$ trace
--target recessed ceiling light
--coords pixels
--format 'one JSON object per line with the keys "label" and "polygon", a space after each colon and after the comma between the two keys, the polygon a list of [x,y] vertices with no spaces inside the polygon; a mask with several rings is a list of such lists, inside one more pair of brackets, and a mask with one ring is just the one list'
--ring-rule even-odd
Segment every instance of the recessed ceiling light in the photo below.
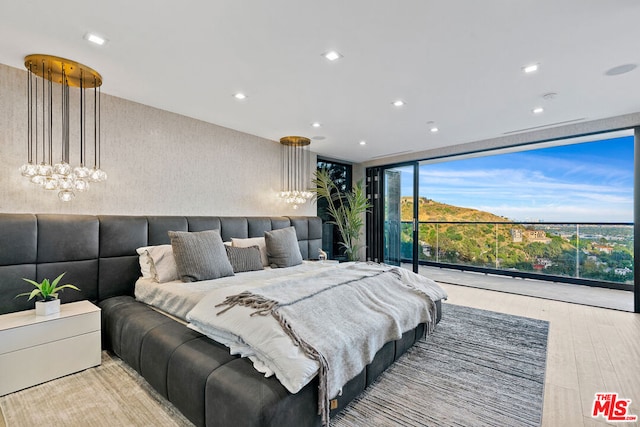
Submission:
{"label": "recessed ceiling light", "polygon": [[366,145],[366,141],[363,140],[358,143],[362,146]]}
{"label": "recessed ceiling light", "polygon": [[535,114],[540,114],[544,112],[544,108],[540,107],[537,107],[532,110],[532,112]]}
{"label": "recessed ceiling light", "polygon": [[610,76],[614,76],[627,73],[637,68],[637,64],[636,64],[628,63],[630,64],[625,64],[614,67],[610,69],[605,72],[605,75]]}
{"label": "recessed ceiling light", "polygon": [[335,61],[343,57],[339,52],[333,50],[327,52],[322,55],[323,56],[328,60],[331,61]]}
{"label": "recessed ceiling light", "polygon": [[439,128],[434,126],[430,128],[430,132],[433,133],[437,133],[439,130]]}
{"label": "recessed ceiling light", "polygon": [[392,103],[395,107],[400,107],[405,105],[405,102],[401,100],[397,100]]}
{"label": "recessed ceiling light", "polygon": [[315,128],[320,128],[322,126],[321,123],[317,122],[314,122],[310,125]]}
{"label": "recessed ceiling light", "polygon": [[539,64],[533,64],[525,66],[522,69],[524,73],[528,74],[537,71],[539,68]]}
{"label": "recessed ceiling light", "polygon": [[84,39],[88,41],[101,46],[105,44],[107,41],[105,38],[95,34],[91,33],[86,33],[84,37]]}
{"label": "recessed ceiling light", "polygon": [[243,93],[236,93],[233,95],[236,99],[241,100],[243,100],[247,98],[247,96]]}

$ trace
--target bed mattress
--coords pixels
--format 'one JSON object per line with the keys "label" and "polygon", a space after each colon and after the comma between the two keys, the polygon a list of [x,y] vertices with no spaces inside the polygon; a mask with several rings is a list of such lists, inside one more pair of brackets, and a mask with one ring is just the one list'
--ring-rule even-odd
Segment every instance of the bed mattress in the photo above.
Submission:
{"label": "bed mattress", "polygon": [[239,273],[232,276],[217,279],[186,283],[179,280],[161,283],[149,278],[139,278],[135,285],[135,298],[139,301],[158,309],[185,322],[188,312],[211,291],[229,287],[241,287],[252,288],[264,285],[287,277],[293,278],[297,275],[303,275],[309,272],[335,267],[335,263],[326,263],[315,261],[303,261],[301,265],[285,268],[273,268],[267,267],[263,270]]}

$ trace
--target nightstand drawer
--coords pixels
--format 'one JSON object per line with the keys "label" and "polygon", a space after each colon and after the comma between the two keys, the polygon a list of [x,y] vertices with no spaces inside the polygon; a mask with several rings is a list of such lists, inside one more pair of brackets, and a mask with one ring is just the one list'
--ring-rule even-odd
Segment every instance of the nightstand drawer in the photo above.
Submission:
{"label": "nightstand drawer", "polygon": [[[61,310],[60,317],[55,317],[56,315],[40,317],[37,321],[3,330],[0,328],[0,355],[29,347],[43,344],[68,338],[75,336],[97,331],[101,330],[101,319],[99,309],[91,312],[66,316],[64,314],[65,303]],[[30,319],[35,317],[34,311],[30,310],[26,317]]]}
{"label": "nightstand drawer", "polygon": [[95,366],[100,365],[101,361],[101,331],[96,331],[72,337],[0,355],[0,396]]}

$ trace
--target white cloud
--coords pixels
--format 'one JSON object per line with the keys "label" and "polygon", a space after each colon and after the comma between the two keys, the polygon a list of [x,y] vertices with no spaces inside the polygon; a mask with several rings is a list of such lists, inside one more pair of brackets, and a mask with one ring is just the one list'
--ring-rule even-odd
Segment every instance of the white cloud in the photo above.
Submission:
{"label": "white cloud", "polygon": [[[633,220],[633,187],[626,171],[607,174],[614,177],[613,181],[601,180],[582,182],[548,176],[541,171],[515,168],[469,169],[460,171],[431,169],[427,167],[420,170],[421,183],[420,194],[440,202],[483,210],[513,219],[520,218],[543,217],[549,221],[608,222],[624,222]],[[572,174],[581,168],[592,172],[592,168],[575,165]],[[557,161],[568,169],[571,162]],[[588,173],[590,181],[594,175]]]}

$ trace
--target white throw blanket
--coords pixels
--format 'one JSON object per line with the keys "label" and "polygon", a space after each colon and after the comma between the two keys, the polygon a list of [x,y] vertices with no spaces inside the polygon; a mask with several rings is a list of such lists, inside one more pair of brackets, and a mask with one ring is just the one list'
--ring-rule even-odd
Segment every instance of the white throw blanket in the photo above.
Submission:
{"label": "white throw blanket", "polygon": [[[208,296],[194,308],[188,317],[194,328],[229,346],[238,353],[252,358],[257,369],[263,372],[271,370],[292,393],[299,391],[319,370],[320,376],[319,408],[324,424],[328,423],[329,399],[339,394],[341,387],[370,363],[378,350],[387,342],[401,338],[402,334],[423,322],[432,327],[435,320],[435,301],[446,297],[444,291],[433,281],[403,269],[376,264],[356,263],[345,264],[297,279],[286,279],[266,286],[232,294],[226,293],[226,298]],[[278,327],[276,347],[285,341],[296,349],[285,349],[283,354],[269,347],[274,345],[261,335],[273,335],[272,330]],[[258,323],[269,324],[268,329],[248,330]],[[305,357],[301,367],[291,366],[301,354]],[[287,369],[298,370],[303,378],[292,378]]]}

